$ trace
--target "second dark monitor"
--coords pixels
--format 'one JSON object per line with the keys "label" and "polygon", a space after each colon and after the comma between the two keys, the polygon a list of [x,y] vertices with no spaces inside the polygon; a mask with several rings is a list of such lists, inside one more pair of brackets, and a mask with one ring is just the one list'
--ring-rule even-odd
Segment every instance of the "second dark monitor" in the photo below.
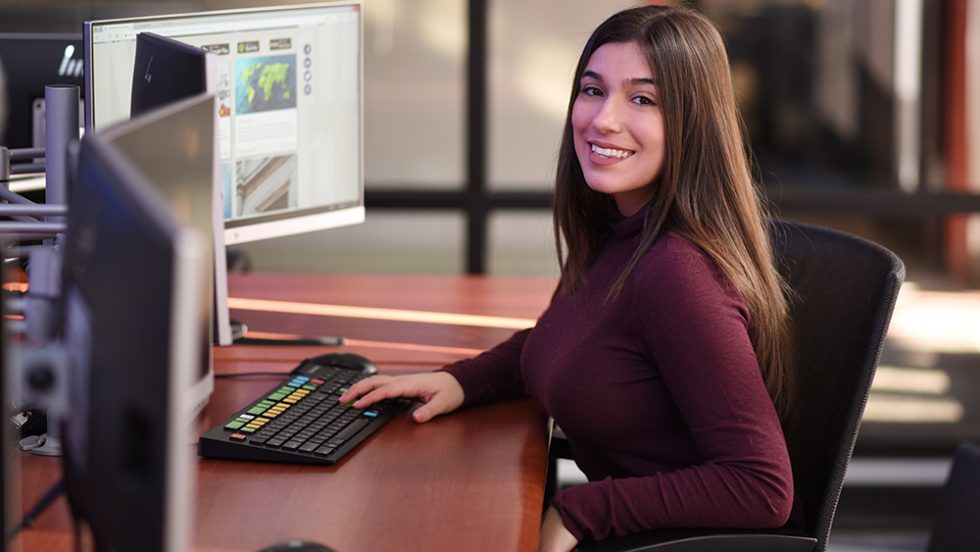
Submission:
{"label": "second dark monitor", "polygon": [[152,33],[142,32],[137,35],[131,98],[130,116],[136,116],[158,107],[201,94],[208,90],[207,54],[204,50],[179,41]]}

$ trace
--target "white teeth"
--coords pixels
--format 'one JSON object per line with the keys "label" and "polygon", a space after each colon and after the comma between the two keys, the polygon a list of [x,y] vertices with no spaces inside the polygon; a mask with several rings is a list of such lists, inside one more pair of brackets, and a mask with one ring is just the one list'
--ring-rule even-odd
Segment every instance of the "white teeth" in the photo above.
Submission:
{"label": "white teeth", "polygon": [[623,150],[614,149],[608,148],[603,148],[598,146],[594,144],[591,144],[591,150],[595,153],[599,155],[607,157],[624,158],[631,156],[634,152]]}

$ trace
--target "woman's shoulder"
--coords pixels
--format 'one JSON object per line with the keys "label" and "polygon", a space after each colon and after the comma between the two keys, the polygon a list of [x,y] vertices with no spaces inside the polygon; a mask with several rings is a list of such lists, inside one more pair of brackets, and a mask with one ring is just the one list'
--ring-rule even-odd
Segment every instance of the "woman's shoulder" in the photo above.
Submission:
{"label": "woman's shoulder", "polygon": [[691,263],[702,265],[706,263],[714,265],[713,259],[700,247],[688,238],[675,231],[667,231],[658,237],[646,255],[648,262],[657,263],[669,262],[678,263]]}
{"label": "woman's shoulder", "polygon": [[677,232],[669,231],[661,235],[646,254],[638,267],[638,277],[635,281],[639,287],[649,289],[653,286],[662,293],[683,292],[684,296],[696,292],[721,292],[727,295],[731,289],[730,282],[709,254],[690,239]]}

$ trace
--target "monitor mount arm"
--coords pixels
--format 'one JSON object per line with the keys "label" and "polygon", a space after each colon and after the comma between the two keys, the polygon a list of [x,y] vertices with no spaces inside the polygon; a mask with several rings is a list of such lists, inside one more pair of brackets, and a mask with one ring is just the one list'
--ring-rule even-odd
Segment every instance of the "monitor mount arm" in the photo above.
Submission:
{"label": "monitor mount arm", "polygon": [[[21,396],[20,404],[45,408],[48,414],[48,434],[42,439],[35,439],[24,448],[38,454],[60,455],[61,447],[57,432],[60,417],[67,405],[66,356],[57,336],[62,261],[61,244],[66,227],[68,181],[73,145],[79,140],[79,87],[72,85],[47,85],[45,89],[45,149],[0,150],[0,219],[0,235],[10,237],[9,241],[42,240],[40,244],[25,247],[29,258],[27,267],[28,291],[15,306],[22,310],[24,317],[21,324],[9,324],[12,330],[19,329],[33,347],[17,354],[18,362],[14,363]],[[20,174],[39,170],[45,171],[45,205],[39,205],[9,190],[6,184],[10,174]],[[11,165],[12,161],[31,160],[19,165]],[[44,163],[33,161],[43,155]],[[15,251],[6,250],[5,257]]]}
{"label": "monitor mount arm", "polygon": [[37,161],[45,156],[45,150],[42,148],[9,149],[0,145],[0,181],[7,181],[14,175],[44,172],[45,165],[43,161]]}

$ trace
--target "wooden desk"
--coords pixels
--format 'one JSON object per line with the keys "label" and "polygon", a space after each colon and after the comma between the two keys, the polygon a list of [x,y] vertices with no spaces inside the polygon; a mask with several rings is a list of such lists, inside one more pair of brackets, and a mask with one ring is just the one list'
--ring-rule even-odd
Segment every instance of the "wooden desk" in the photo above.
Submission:
{"label": "wooden desk", "polygon": [[[391,422],[344,461],[330,468],[201,459],[198,465],[195,542],[199,550],[253,550],[287,539],[308,539],[328,544],[340,552],[384,550],[533,550],[536,546],[547,464],[547,417],[532,400],[518,400],[466,410],[417,426],[406,417]],[[555,282],[545,279],[445,277],[366,277],[251,275],[231,277],[232,298],[277,300],[283,309],[315,311],[325,305],[344,315],[300,314],[238,309],[231,313],[254,329],[269,332],[343,335],[350,341],[343,349],[369,356],[388,374],[427,371],[491,346],[510,335],[509,317],[534,319],[545,307]],[[291,369],[300,359],[330,350],[311,347],[236,346],[215,349],[216,374]],[[212,427],[274,384],[272,379],[217,379],[213,397],[202,415],[200,431]],[[68,508],[61,499],[21,538],[25,550],[70,550]],[[27,508],[57,478],[59,460],[25,456],[22,462],[23,503]],[[459,320],[464,325],[405,321],[415,310],[447,314],[462,313],[496,318]],[[396,310],[342,310],[349,306]]]}

